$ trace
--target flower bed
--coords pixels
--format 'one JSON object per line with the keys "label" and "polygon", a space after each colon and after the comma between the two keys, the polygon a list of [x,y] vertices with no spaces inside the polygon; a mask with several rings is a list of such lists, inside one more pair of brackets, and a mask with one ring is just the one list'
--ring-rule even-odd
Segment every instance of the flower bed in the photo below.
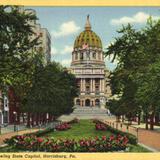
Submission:
{"label": "flower bed", "polygon": [[55,127],[56,130],[61,131],[67,130],[71,128],[71,125],[65,122],[61,124],[60,124]]}
{"label": "flower bed", "polygon": [[42,138],[31,135],[32,136],[15,136],[10,139],[6,139],[5,142],[6,143],[10,146],[13,146],[17,148],[18,149],[25,151],[34,151],[53,152],[101,152],[114,151],[118,151],[125,150],[127,146],[128,142],[128,138],[125,136],[118,135],[118,136],[111,135],[110,137],[102,136],[103,137],[98,137],[87,139],[82,139],[78,141],[76,141],[73,139],[60,139],[56,140],[52,138]]}
{"label": "flower bed", "polygon": [[107,126],[105,124],[101,123],[96,123],[95,126],[96,130],[104,131],[107,130]]}
{"label": "flower bed", "polygon": [[116,135],[120,135],[125,136],[128,138],[130,144],[136,145],[137,144],[137,140],[136,136],[133,135],[129,133],[123,132],[112,127],[98,120],[95,121],[97,122],[93,122],[97,124],[95,126],[96,130],[104,130],[102,131],[106,130],[110,131]]}

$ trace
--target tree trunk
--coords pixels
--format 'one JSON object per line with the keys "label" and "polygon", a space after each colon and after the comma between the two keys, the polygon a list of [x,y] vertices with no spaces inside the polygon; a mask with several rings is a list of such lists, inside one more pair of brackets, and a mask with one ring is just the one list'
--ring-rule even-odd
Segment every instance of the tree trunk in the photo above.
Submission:
{"label": "tree trunk", "polygon": [[34,113],[32,113],[31,120],[31,124],[33,128],[34,125]]}
{"label": "tree trunk", "polygon": [[154,111],[150,116],[150,130],[154,130]]}
{"label": "tree trunk", "polygon": [[39,121],[41,125],[42,123],[42,113],[40,113],[39,116]]}
{"label": "tree trunk", "polygon": [[130,116],[128,119],[128,125],[131,125],[132,124],[132,120]]}
{"label": "tree trunk", "polygon": [[25,122],[24,113],[22,113],[23,120],[23,124],[25,124]]}
{"label": "tree trunk", "polygon": [[116,122],[120,122],[120,116],[116,116]]}
{"label": "tree trunk", "polygon": [[148,131],[148,113],[146,113],[145,120],[145,125],[146,123],[145,127]]}
{"label": "tree trunk", "polygon": [[140,125],[141,121],[141,113],[139,113],[138,116],[138,125]]}
{"label": "tree trunk", "polygon": [[124,115],[122,115],[122,122],[124,122],[125,118],[124,119]]}
{"label": "tree trunk", "polygon": [[155,124],[158,125],[159,125],[159,120],[160,122],[159,115],[160,114],[156,114],[155,119]]}
{"label": "tree trunk", "polygon": [[28,113],[27,116],[27,127],[30,127],[30,113]]}
{"label": "tree trunk", "polygon": [[36,124],[38,127],[39,123],[39,113],[36,113]]}

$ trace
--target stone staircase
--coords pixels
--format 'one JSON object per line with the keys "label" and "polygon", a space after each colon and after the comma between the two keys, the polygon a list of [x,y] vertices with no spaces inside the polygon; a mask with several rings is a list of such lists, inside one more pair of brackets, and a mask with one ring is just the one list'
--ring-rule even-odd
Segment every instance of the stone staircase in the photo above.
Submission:
{"label": "stone staircase", "polygon": [[103,119],[101,120],[105,119],[112,118],[114,117],[112,116],[107,113],[107,109],[104,108],[104,109],[97,107],[84,107],[86,106],[82,107],[77,106],[73,109],[75,110],[69,115],[64,115],[59,118],[59,120],[66,121],[68,121],[74,118],[83,119]]}

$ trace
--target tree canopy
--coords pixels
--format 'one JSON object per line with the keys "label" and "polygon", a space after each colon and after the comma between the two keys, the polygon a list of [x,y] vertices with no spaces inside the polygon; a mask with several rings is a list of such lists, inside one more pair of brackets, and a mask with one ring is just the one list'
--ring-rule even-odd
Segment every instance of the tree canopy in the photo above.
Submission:
{"label": "tree canopy", "polygon": [[23,109],[29,111],[30,109],[34,112],[45,113],[52,113],[52,115],[58,116],[64,113],[70,113],[72,110],[73,104],[73,100],[76,95],[77,91],[76,87],[76,83],[74,75],[71,74],[64,68],[59,64],[55,62],[51,62],[51,63],[43,67],[38,67],[34,75],[32,86],[27,94],[24,104],[25,108]]}
{"label": "tree canopy", "polygon": [[[107,49],[105,56],[113,56],[113,62],[116,58],[118,62],[116,69],[111,73],[111,82],[110,80],[113,95],[117,95],[120,99],[117,99],[119,106],[117,106],[118,109],[120,105],[122,110],[118,112],[121,114],[129,118],[134,117],[142,112],[147,115],[147,123],[149,117],[151,122],[153,122],[153,117],[154,119],[156,113],[159,109],[160,104],[158,99],[160,98],[158,91],[159,87],[159,83],[157,83],[158,79],[158,74],[160,55],[160,20],[154,22],[150,16],[147,22],[146,26],[138,30],[134,29],[129,23],[127,26],[123,26],[118,32],[121,36],[115,39],[115,42],[110,45]],[[151,124],[151,129],[153,129],[153,123]]]}

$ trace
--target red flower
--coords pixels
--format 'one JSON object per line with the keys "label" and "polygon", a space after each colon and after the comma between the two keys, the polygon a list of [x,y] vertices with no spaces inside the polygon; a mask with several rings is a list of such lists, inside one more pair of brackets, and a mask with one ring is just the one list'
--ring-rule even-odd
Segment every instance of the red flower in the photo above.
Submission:
{"label": "red flower", "polygon": [[106,140],[106,136],[102,136],[102,140]]}
{"label": "red flower", "polygon": [[114,135],[111,135],[109,139],[110,139],[110,141],[114,140],[115,136],[114,138]]}
{"label": "red flower", "polygon": [[42,143],[43,142],[43,138],[37,138],[37,142]]}

